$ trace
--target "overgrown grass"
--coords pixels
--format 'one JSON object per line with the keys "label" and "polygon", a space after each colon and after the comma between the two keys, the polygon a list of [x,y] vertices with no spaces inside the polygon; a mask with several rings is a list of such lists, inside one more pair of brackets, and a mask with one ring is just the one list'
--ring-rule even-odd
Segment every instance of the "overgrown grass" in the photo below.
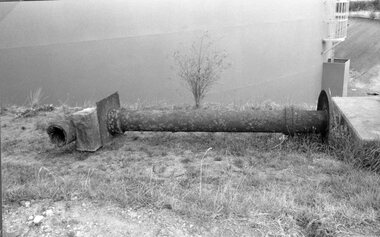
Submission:
{"label": "overgrown grass", "polygon": [[348,232],[352,229],[362,230],[369,222],[378,227],[380,195],[378,184],[380,180],[378,176],[312,154],[313,159],[307,159],[302,155],[279,151],[258,153],[257,156],[235,158],[230,156],[231,161],[218,166],[213,165],[216,161],[205,156],[203,166],[199,157],[187,164],[185,176],[162,179],[158,178],[151,173],[141,175],[132,160],[123,172],[95,169],[81,169],[69,174],[60,174],[43,167],[26,165],[8,164],[3,168],[6,179],[4,200],[11,201],[50,198],[54,200],[69,200],[74,196],[84,198],[115,202],[124,207],[171,208],[174,212],[200,223],[206,223],[218,220],[233,219],[247,221],[264,233],[270,233],[282,236],[294,234],[309,236],[333,236],[344,231]]}
{"label": "overgrown grass", "polygon": [[326,152],[336,159],[346,162],[359,169],[363,169],[372,171],[380,174],[380,142],[362,142],[358,140],[342,118],[339,115],[336,111],[332,111],[333,114],[331,123],[332,123],[329,134],[329,143],[328,141]]}
{"label": "overgrown grass", "polygon": [[[363,145],[354,143],[349,131],[344,127],[334,126],[328,144],[322,144],[319,135],[301,135],[290,137],[278,134],[170,133],[147,133],[131,132],[114,139],[110,145],[95,153],[82,153],[74,150],[74,146],[58,149],[46,148],[34,156],[28,156],[27,151],[30,141],[21,139],[7,142],[9,147],[4,149],[13,150],[2,164],[4,202],[17,202],[24,200],[49,198],[55,200],[70,200],[74,197],[113,202],[123,207],[163,209],[170,209],[174,212],[199,224],[207,226],[224,221],[232,221],[238,225],[247,226],[265,235],[288,236],[377,236],[380,225],[380,175],[367,170],[378,170],[379,150],[377,144]],[[45,125],[37,117],[30,120],[36,122],[36,128],[42,131]],[[11,123],[4,129],[10,129]]]}
{"label": "overgrown grass", "polygon": [[329,145],[329,151],[335,158],[351,164],[355,167],[370,170],[375,172],[380,173],[380,145],[378,142],[366,143],[362,143],[356,140],[347,128],[341,128],[334,130],[331,134]]}
{"label": "overgrown grass", "polygon": [[4,163],[2,168],[3,172],[3,176],[7,178],[3,183],[3,187],[6,191],[4,193],[4,200],[8,202],[18,202],[22,200],[26,200],[50,198],[54,200],[60,200],[68,197],[77,187],[77,182],[73,179],[66,179],[59,176],[45,167],[34,164],[24,164],[14,162],[16,163]]}

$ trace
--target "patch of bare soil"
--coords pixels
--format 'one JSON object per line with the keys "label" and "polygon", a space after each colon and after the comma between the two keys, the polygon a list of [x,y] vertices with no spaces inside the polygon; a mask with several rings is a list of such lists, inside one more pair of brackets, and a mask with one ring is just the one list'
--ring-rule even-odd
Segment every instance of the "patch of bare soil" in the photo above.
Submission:
{"label": "patch of bare soil", "polygon": [[[38,201],[32,201],[29,207],[22,206],[18,207],[14,206],[6,206],[4,213],[6,217],[4,222],[7,232],[12,233],[16,236],[102,236],[198,236],[203,230],[194,225],[179,218],[169,211],[165,210],[160,210],[144,209],[134,210],[130,208],[121,208],[114,205],[85,200],[77,201],[63,201],[53,202],[50,200],[42,200]],[[39,221],[34,221],[37,216],[43,218]]]}

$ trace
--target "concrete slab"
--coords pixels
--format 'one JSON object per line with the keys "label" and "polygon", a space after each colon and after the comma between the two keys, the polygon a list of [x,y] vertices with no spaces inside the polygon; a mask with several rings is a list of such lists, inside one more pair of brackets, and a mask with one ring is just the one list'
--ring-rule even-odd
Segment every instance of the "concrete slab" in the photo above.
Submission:
{"label": "concrete slab", "polygon": [[371,96],[367,97],[333,97],[332,100],[335,106],[341,114],[343,118],[359,140],[365,142],[380,141],[380,96]]}

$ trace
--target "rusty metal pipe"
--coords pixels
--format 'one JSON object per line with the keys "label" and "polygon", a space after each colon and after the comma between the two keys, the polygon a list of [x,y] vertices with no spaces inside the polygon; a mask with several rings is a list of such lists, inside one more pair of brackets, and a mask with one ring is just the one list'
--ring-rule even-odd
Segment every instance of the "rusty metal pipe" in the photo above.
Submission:
{"label": "rusty metal pipe", "polygon": [[296,109],[293,107],[289,107],[278,110],[230,110],[226,109],[212,110],[199,109],[195,110],[142,110],[138,111],[132,110],[120,109],[120,102],[118,92],[113,94],[96,103],[96,109],[89,110],[85,110],[75,113],[76,118],[75,121],[71,118],[66,121],[60,121],[51,123],[47,130],[49,136],[51,141],[59,146],[63,146],[77,139],[81,140],[77,144],[77,150],[94,151],[103,145],[108,143],[113,135],[130,131],[157,131],[180,132],[268,132],[289,134],[300,133],[322,133],[322,138],[326,138],[329,130],[330,112],[330,96],[323,90],[318,99],[317,111],[311,111]]}
{"label": "rusty metal pipe", "polygon": [[76,135],[75,128],[73,123],[69,118],[68,120],[64,120],[56,121],[50,123],[47,128],[47,133],[49,136],[51,142],[59,147],[65,146],[66,145],[76,140]]}
{"label": "rusty metal pipe", "polygon": [[328,115],[327,111],[311,111],[301,110],[291,107],[280,110],[245,110],[241,111],[231,110],[182,110],[164,111],[160,110],[140,111],[133,111],[124,109],[118,110],[110,110],[107,116],[107,125],[108,131],[112,134],[122,133],[128,131],[157,131],[180,132],[275,132],[288,134],[301,133],[320,133],[325,130],[328,123]]}

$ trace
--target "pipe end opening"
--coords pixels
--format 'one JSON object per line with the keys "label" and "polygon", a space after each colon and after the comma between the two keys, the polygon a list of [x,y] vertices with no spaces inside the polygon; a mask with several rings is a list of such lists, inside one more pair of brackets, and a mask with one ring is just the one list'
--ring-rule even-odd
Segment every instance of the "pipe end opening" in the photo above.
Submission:
{"label": "pipe end opening", "polygon": [[58,126],[57,126],[52,125],[47,128],[47,132],[52,143],[58,146],[59,147],[61,147],[67,144],[67,137],[65,132],[64,129]]}

